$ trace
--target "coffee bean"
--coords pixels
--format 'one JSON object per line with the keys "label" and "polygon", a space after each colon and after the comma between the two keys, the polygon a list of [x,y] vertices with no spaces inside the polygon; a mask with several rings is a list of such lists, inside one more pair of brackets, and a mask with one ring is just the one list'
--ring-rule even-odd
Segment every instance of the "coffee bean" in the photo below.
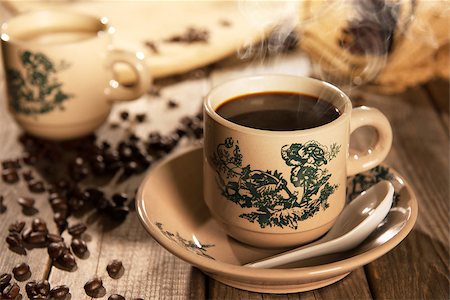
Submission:
{"label": "coffee bean", "polygon": [[44,296],[48,296],[50,291],[50,285],[48,281],[46,280],[41,280],[36,282],[35,289],[38,295]]}
{"label": "coffee bean", "polygon": [[54,221],[57,225],[59,230],[62,231],[67,225],[67,211],[59,211],[54,214]]}
{"label": "coffee bean", "polygon": [[27,283],[25,286],[25,290],[29,299],[34,299],[34,297],[38,295],[37,291],[36,290],[36,282],[37,281],[33,280],[28,282]]}
{"label": "coffee bean", "polygon": [[19,180],[19,176],[16,170],[14,169],[3,169],[2,172],[2,178],[5,183],[12,184],[17,183]]}
{"label": "coffee bean", "polygon": [[136,114],[135,118],[136,122],[141,123],[145,122],[147,118],[147,115],[144,113],[139,113],[141,114]]}
{"label": "coffee bean", "polygon": [[26,241],[30,236],[32,232],[33,232],[31,226],[30,228],[26,228],[22,231],[21,235],[21,239],[24,241]]}
{"label": "coffee bean", "polygon": [[108,299],[109,300],[125,300],[125,297],[121,295],[117,294],[113,294],[109,296]]}
{"label": "coffee bean", "polygon": [[111,278],[117,279],[118,276],[123,268],[123,265],[121,261],[116,259],[115,259],[108,263],[106,270]]}
{"label": "coffee bean", "polygon": [[29,265],[25,263],[20,263],[14,267],[12,271],[14,275],[14,277],[18,280],[22,278],[26,275],[31,273],[31,271]]}
{"label": "coffee bean", "polygon": [[47,252],[48,252],[50,258],[54,260],[60,257],[64,254],[67,247],[66,246],[64,242],[60,241],[61,242],[54,242],[49,244],[47,248]]}
{"label": "coffee bean", "polygon": [[4,204],[4,196],[2,195],[0,195],[0,214],[5,212],[7,208]]}
{"label": "coffee bean", "polygon": [[176,108],[180,105],[173,99],[169,99],[169,101],[167,103],[168,108],[172,109],[175,108]]}
{"label": "coffee bean", "polygon": [[30,165],[35,165],[37,163],[38,159],[35,155],[30,153],[26,151],[24,153],[23,151],[22,159],[25,164]]}
{"label": "coffee bean", "polygon": [[119,207],[114,207],[110,208],[109,213],[112,219],[116,221],[120,221],[120,222],[125,220],[129,212],[129,208],[125,206],[117,206]]}
{"label": "coffee bean", "polygon": [[2,168],[5,169],[19,169],[21,168],[20,161],[18,160],[4,160],[6,161],[2,161]]}
{"label": "coffee bean", "polygon": [[42,232],[38,231],[36,232],[31,232],[29,236],[25,239],[26,242],[30,244],[37,245],[44,244],[46,241],[47,232]]}
{"label": "coffee bean", "polygon": [[8,286],[12,278],[12,275],[8,273],[4,273],[0,275],[0,294],[6,286]]}
{"label": "coffee bean", "polygon": [[36,218],[32,220],[32,230],[36,232],[43,232],[47,233],[48,232],[46,223],[40,218]]}
{"label": "coffee bean", "polygon": [[51,289],[49,294],[51,298],[56,299],[65,299],[65,298],[69,293],[69,287],[65,285],[60,285]]}
{"label": "coffee bean", "polygon": [[22,246],[22,239],[20,234],[16,232],[10,232],[6,238],[6,241],[11,248],[17,248],[17,247],[21,248]]}
{"label": "coffee bean", "polygon": [[75,267],[77,265],[76,262],[75,257],[69,252],[67,252],[57,259],[57,260],[60,265],[67,269],[71,269]]}
{"label": "coffee bean", "polygon": [[102,287],[103,289],[103,283],[101,278],[95,277],[91,279],[84,285],[84,289],[87,295],[90,296],[95,296],[96,292],[98,292]]}
{"label": "coffee bean", "polygon": [[16,222],[9,225],[8,230],[10,232],[12,232],[21,233],[25,226],[25,222],[23,221],[16,221]]}
{"label": "coffee bean", "polygon": [[74,238],[71,243],[71,246],[73,253],[79,257],[83,257],[86,253],[88,250],[87,246],[85,241],[78,238]]}
{"label": "coffee bean", "polygon": [[113,193],[112,199],[115,205],[120,206],[124,205],[125,203],[128,199],[128,195],[124,193],[115,193],[114,195]]}
{"label": "coffee bean", "polygon": [[34,208],[35,200],[34,198],[28,197],[21,197],[16,201],[24,208]]}
{"label": "coffee bean", "polygon": [[47,236],[47,240],[49,243],[53,243],[62,242],[64,241],[63,237],[57,234],[48,233]]}
{"label": "coffee bean", "polygon": [[12,283],[14,284],[10,284],[4,288],[2,294],[3,298],[8,299],[15,299],[20,293],[20,287],[16,284],[18,283]]}
{"label": "coffee bean", "polygon": [[25,170],[22,174],[23,179],[27,182],[29,182],[33,180],[34,180],[34,176],[32,171],[30,170],[26,171]]}
{"label": "coffee bean", "polygon": [[76,236],[77,237],[82,235],[87,229],[86,225],[82,223],[78,223],[73,225],[72,225],[68,227],[68,231],[72,236]]}
{"label": "coffee bean", "polygon": [[28,181],[28,188],[30,192],[35,193],[41,193],[45,192],[45,186],[43,182],[39,180],[31,179],[33,180]]}

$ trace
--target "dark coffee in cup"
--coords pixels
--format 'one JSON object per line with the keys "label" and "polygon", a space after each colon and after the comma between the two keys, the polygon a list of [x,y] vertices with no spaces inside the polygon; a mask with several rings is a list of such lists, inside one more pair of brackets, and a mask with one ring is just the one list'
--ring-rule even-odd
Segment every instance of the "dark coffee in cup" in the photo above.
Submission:
{"label": "dark coffee in cup", "polygon": [[276,131],[285,131],[309,129],[324,125],[331,122],[340,116],[340,111],[331,103],[313,96],[289,92],[280,92],[268,92],[243,95],[230,99],[219,106],[215,111],[222,117],[234,123],[244,126],[257,129]]}

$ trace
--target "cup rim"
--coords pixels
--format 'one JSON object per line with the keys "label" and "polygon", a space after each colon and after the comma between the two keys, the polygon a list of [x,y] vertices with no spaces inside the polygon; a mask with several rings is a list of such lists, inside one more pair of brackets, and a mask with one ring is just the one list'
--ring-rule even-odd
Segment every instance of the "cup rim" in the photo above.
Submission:
{"label": "cup rim", "polygon": [[[304,76],[281,74],[265,74],[263,75],[257,75],[242,77],[226,81],[212,88],[208,94],[204,97],[203,105],[205,113],[211,117],[215,121],[225,127],[230,128],[239,132],[250,134],[261,135],[280,136],[305,135],[317,132],[319,130],[326,130],[342,123],[349,117],[352,109],[352,104],[348,96],[338,88],[332,84],[324,81]],[[328,123],[316,127],[305,129],[282,131],[259,129],[249,127],[237,124],[226,119],[218,114],[212,105],[212,101],[214,94],[218,93],[220,90],[243,81],[262,80],[271,80],[269,79],[282,78],[286,80],[304,81],[331,91],[338,96],[338,98],[343,100],[343,109],[339,117]],[[292,92],[293,90],[280,87],[279,89],[272,91],[281,91]],[[225,98],[219,103],[221,104],[230,99],[231,98]]]}
{"label": "cup rim", "polygon": [[16,26],[21,23],[28,22],[30,17],[46,20],[46,26],[57,26],[59,21],[52,20],[51,16],[67,17],[78,18],[92,21],[90,22],[96,23],[97,29],[95,30],[96,34],[90,37],[87,37],[80,40],[63,42],[64,43],[55,43],[45,44],[45,48],[54,47],[58,47],[73,44],[78,44],[96,39],[100,33],[108,34],[113,32],[114,28],[111,26],[107,17],[98,17],[93,15],[60,8],[61,9],[56,8],[52,9],[44,9],[28,11],[14,16],[2,23],[0,27],[0,40],[4,43],[10,43],[22,46],[27,46],[41,44],[38,43],[17,38],[15,33],[11,33],[12,26]]}

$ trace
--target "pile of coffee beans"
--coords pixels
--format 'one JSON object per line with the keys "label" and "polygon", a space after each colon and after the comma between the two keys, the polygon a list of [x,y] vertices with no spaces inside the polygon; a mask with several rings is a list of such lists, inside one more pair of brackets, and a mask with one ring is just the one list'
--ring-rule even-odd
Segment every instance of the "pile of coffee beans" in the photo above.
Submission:
{"label": "pile of coffee beans", "polygon": [[6,238],[7,243],[12,250],[25,250],[25,248],[30,249],[36,247],[44,247],[54,240],[57,235],[49,233],[47,227],[46,222],[39,218],[34,218],[31,223],[31,227],[26,227],[25,221],[17,221],[9,225],[8,230],[8,234]]}

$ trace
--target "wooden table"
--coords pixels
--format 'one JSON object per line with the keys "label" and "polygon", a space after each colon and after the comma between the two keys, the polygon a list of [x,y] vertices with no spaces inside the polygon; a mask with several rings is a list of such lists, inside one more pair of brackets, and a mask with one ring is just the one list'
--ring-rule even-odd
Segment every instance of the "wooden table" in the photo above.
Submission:
{"label": "wooden table", "polygon": [[[0,273],[10,272],[13,266],[21,262],[27,262],[31,267],[33,274],[31,279],[48,279],[52,286],[65,283],[71,287],[72,300],[91,299],[84,294],[83,286],[87,280],[95,275],[102,276],[107,293],[102,299],[113,293],[120,293],[128,299],[139,297],[146,299],[353,299],[381,298],[386,299],[449,299],[449,100],[449,84],[445,82],[432,82],[425,85],[412,88],[400,95],[389,96],[361,93],[353,96],[354,105],[367,105],[375,107],[385,113],[391,122],[394,133],[393,147],[386,161],[409,181],[417,194],[420,212],[415,228],[399,246],[375,261],[354,271],[344,279],[330,286],[306,293],[274,295],[261,294],[235,289],[210,279],[200,271],[174,256],[158,245],[147,233],[138,221],[136,214],[132,212],[120,226],[106,227],[98,222],[89,221],[87,215],[79,217],[90,224],[87,232],[89,253],[88,259],[78,259],[78,269],[72,273],[53,267],[45,248],[27,251],[27,255],[20,255],[10,251],[4,242],[8,225],[17,219],[30,221],[34,217],[38,216],[47,220],[51,231],[56,232],[46,194],[36,196],[39,213],[34,216],[22,216],[16,197],[30,195],[23,182],[11,186],[0,181],[0,194],[4,195],[7,211],[0,215]],[[117,105],[111,115],[110,122],[117,121],[119,112],[126,108],[132,114],[138,112],[148,112],[149,122],[132,127],[143,138],[151,131],[158,130],[164,133],[173,129],[180,117],[198,112],[202,97],[213,86],[229,78],[253,73],[276,72],[304,74],[307,66],[299,53],[292,53],[266,62],[262,65],[253,61],[241,62],[235,59],[229,59],[216,65],[210,73],[200,78],[174,78],[157,82],[162,86],[162,98],[147,96],[133,103]],[[0,160],[19,157],[22,149],[18,139],[20,131],[6,110],[5,86],[4,77],[0,77]],[[115,258],[122,260],[125,266],[125,274],[117,280],[109,278],[105,269],[108,262]],[[108,186],[111,190],[133,193],[143,175],[134,177],[119,185]],[[99,139],[116,140],[126,133],[120,129],[114,131],[107,124],[97,132]],[[178,109],[167,109],[167,101],[170,97],[176,99],[180,105]],[[355,144],[365,138],[357,135]],[[68,223],[73,223],[77,220],[72,216]],[[184,141],[180,147],[185,147],[190,142]]]}

